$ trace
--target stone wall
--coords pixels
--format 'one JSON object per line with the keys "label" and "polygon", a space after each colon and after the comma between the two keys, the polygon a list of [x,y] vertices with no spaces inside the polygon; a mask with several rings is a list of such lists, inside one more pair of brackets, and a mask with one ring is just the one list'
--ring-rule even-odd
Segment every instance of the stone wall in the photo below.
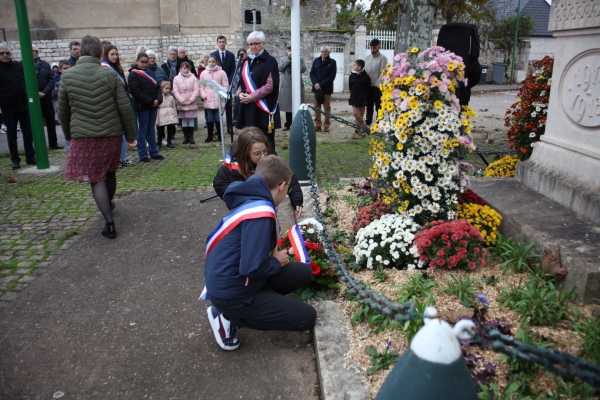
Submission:
{"label": "stone wall", "polygon": [[[204,51],[212,52],[217,48],[216,43],[216,39],[221,33],[215,33],[213,34],[198,34],[166,37],[158,36],[126,37],[102,37],[101,40],[108,40],[118,48],[123,68],[127,70],[129,65],[134,62],[136,54],[137,47],[143,45],[157,53],[157,63],[165,62],[168,49],[170,45],[186,47],[188,57],[195,62],[199,59]],[[73,40],[81,40],[79,39],[55,39],[53,40],[34,40],[33,43],[37,46],[40,51],[40,57],[44,60],[50,63],[66,59],[70,56],[69,47],[69,43]],[[226,35],[228,43],[228,48],[235,54],[245,40],[239,35]],[[21,60],[21,54],[20,43],[17,41],[8,41],[13,51],[13,58],[17,60]]]}

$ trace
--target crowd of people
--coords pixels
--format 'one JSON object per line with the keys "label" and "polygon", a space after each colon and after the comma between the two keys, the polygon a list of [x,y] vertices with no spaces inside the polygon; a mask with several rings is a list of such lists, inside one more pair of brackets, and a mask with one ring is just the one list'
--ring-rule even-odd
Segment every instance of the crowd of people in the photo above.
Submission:
{"label": "crowd of people", "polygon": [[[33,46],[40,98],[50,149],[62,149],[57,140],[56,124],[61,124],[68,152],[65,179],[91,184],[92,194],[105,222],[102,235],[113,240],[117,235],[112,213],[115,207],[116,175],[117,168],[133,164],[126,157],[127,147],[137,147],[139,163],[164,160],[160,152],[162,146],[172,147],[177,126],[183,131],[183,144],[194,144],[194,127],[199,110],[198,103],[202,100],[207,130],[205,142],[222,141],[224,133],[232,134],[233,127],[240,129],[238,140],[231,144],[231,156],[226,157],[213,182],[216,192],[231,211],[226,217],[228,229],[223,233],[218,226],[208,239],[205,264],[206,298],[212,301],[207,313],[217,343],[225,350],[235,350],[240,342],[235,336],[237,327],[248,327],[252,329],[302,331],[314,326],[316,314],[315,308],[285,295],[311,280],[311,269],[304,263],[289,263],[286,250],[277,250],[277,227],[275,207],[288,195],[297,219],[302,211],[303,197],[298,180],[284,160],[276,156],[275,130],[282,128],[280,111],[286,112],[283,130],[290,130],[292,119],[292,61],[291,47],[278,62],[266,49],[266,36],[258,30],[247,37],[248,49],[240,49],[235,56],[228,48],[225,36],[217,37],[217,50],[204,54],[196,64],[188,58],[184,47],[169,46],[165,62],[159,65],[156,52],[144,46],[137,47],[135,60],[126,74],[121,62],[118,47],[91,35],[70,43],[70,57],[52,66],[40,59],[38,49]],[[20,168],[16,139],[18,123],[23,136],[27,164],[36,164],[32,141],[22,64],[13,60],[7,43],[0,43],[0,104],[6,124],[13,168]],[[350,100],[357,122],[362,126],[369,124],[380,101],[378,78],[387,61],[378,51],[380,44],[375,41],[371,43],[371,55],[364,61],[356,59],[350,81]],[[315,105],[329,112],[337,66],[325,45],[311,65],[310,75]],[[322,124],[320,113],[314,113],[316,131],[329,132],[331,123],[328,115]],[[233,95],[225,99],[201,81],[212,81]],[[225,111],[226,132],[221,132],[220,109]],[[300,58],[301,73],[306,71],[305,60]],[[367,121],[362,120],[367,107]]]}

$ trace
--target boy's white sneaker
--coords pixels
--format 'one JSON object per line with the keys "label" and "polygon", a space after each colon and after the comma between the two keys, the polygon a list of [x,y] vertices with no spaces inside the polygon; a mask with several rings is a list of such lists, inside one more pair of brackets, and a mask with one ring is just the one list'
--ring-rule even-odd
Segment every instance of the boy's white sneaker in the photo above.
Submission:
{"label": "boy's white sneaker", "polygon": [[240,344],[239,340],[235,337],[237,330],[236,326],[224,317],[222,313],[217,310],[214,306],[207,307],[207,313],[210,324],[216,340],[220,347],[225,350],[234,350],[238,348]]}

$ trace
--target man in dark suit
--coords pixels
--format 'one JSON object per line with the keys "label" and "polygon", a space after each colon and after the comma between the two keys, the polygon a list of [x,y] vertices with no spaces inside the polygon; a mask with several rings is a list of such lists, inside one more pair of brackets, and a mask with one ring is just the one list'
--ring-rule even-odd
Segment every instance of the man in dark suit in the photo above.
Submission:
{"label": "man in dark suit", "polygon": [[45,122],[47,131],[48,143],[50,149],[63,149],[64,147],[58,145],[55,120],[54,109],[52,102],[52,92],[54,88],[54,74],[49,64],[39,57],[39,51],[36,45],[33,45],[32,48],[37,80],[42,116]]}
{"label": "man in dark suit", "polygon": [[[221,35],[217,37],[217,43],[218,49],[210,54],[217,59],[222,69],[227,75],[229,85],[231,85],[236,67],[236,60],[234,54],[226,49],[227,42],[225,36]],[[232,107],[231,100],[228,100],[225,107],[227,131],[231,136],[233,127],[232,118]]]}
{"label": "man in dark suit", "polygon": [[[314,105],[319,108],[323,105],[324,110],[329,113],[331,112],[330,102],[334,87],[333,83],[335,79],[337,71],[336,61],[329,56],[330,52],[328,47],[324,46],[320,50],[321,57],[315,58],[310,72],[310,76],[313,86],[312,91],[315,95]],[[321,131],[321,113],[315,111],[314,120],[316,133]],[[329,132],[331,123],[329,116],[325,116],[325,120],[323,124],[323,132]]]}
{"label": "man in dark suit", "polygon": [[17,143],[17,126],[20,123],[26,160],[27,164],[36,165],[35,151],[33,145],[32,135],[25,82],[24,72],[22,63],[12,60],[12,55],[11,50],[6,42],[0,43],[0,108],[2,109],[4,122],[7,128],[7,139],[11,158],[12,168],[16,169],[20,168],[20,159]]}

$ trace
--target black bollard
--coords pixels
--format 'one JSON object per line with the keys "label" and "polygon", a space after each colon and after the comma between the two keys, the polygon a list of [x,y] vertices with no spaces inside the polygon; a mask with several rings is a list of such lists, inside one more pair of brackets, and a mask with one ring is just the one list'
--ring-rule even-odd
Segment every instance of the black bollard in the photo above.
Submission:
{"label": "black bollard", "polygon": [[[306,156],[304,136],[303,115],[304,113],[304,119],[308,133],[308,138],[311,159],[313,171],[316,167],[316,135],[313,121],[308,109],[302,109],[302,105],[293,120],[290,132],[289,145],[289,164],[294,173],[297,175],[299,181],[309,181],[308,170],[309,172]],[[315,176],[316,179],[316,171]]]}

